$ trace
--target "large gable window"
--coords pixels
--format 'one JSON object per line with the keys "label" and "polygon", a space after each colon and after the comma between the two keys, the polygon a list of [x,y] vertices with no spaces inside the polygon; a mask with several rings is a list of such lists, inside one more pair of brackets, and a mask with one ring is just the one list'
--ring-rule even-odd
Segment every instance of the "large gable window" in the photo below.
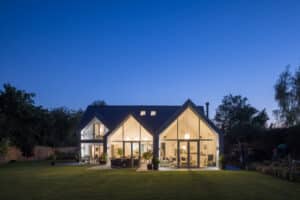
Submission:
{"label": "large gable window", "polygon": [[99,119],[94,118],[88,125],[81,130],[81,140],[88,140],[99,139],[103,139],[103,137],[108,130],[103,123],[98,120]]}
{"label": "large gable window", "polygon": [[96,139],[100,139],[104,136],[105,132],[105,126],[101,123],[95,123],[93,124],[94,126],[94,138]]}
{"label": "large gable window", "polygon": [[218,142],[218,136],[212,130],[208,124],[202,119],[189,107],[181,113],[163,132],[160,136],[160,167],[201,167],[216,166]]}
{"label": "large gable window", "polygon": [[188,107],[178,118],[178,138],[181,139],[199,139],[199,119],[197,115],[189,108]]}
{"label": "large gable window", "polygon": [[152,145],[153,137],[133,116],[129,116],[117,130],[113,132],[111,136],[109,137],[110,149],[109,151],[111,159],[122,158],[139,159],[143,153],[148,151],[152,151]]}

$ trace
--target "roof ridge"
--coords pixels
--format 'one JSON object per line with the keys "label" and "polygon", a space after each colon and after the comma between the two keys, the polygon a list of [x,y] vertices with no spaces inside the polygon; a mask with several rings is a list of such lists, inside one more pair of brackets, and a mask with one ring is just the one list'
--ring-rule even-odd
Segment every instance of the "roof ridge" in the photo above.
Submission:
{"label": "roof ridge", "polygon": [[[182,105],[90,105],[87,107],[182,107]],[[197,107],[205,107],[202,105],[194,105]]]}
{"label": "roof ridge", "polygon": [[100,106],[95,105],[91,105],[88,107],[181,107],[181,105],[98,105]]}

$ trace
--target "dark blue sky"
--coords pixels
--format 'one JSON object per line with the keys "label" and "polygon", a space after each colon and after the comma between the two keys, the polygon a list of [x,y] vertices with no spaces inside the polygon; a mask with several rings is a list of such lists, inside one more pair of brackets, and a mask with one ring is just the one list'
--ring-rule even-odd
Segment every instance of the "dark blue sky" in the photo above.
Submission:
{"label": "dark blue sky", "polygon": [[230,93],[247,96],[252,104],[260,109],[267,108],[269,114],[276,106],[273,86],[279,74],[287,64],[300,65],[300,1],[176,1],[25,1],[6,1],[0,2],[0,83],[9,82],[17,87],[37,93],[36,103],[51,108],[61,106],[67,106],[71,108],[84,108],[95,99],[103,99],[110,104],[181,104],[189,97],[198,105],[210,100],[213,111],[220,102],[223,96]]}

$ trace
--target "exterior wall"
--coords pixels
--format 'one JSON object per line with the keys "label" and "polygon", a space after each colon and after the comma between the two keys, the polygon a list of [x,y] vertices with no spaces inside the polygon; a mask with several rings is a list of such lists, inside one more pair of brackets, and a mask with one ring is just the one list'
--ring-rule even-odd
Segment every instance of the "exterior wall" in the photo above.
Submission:
{"label": "exterior wall", "polygon": [[74,147],[72,146],[70,147],[59,147],[55,148],[55,151],[62,153],[76,153],[78,151],[78,147]]}

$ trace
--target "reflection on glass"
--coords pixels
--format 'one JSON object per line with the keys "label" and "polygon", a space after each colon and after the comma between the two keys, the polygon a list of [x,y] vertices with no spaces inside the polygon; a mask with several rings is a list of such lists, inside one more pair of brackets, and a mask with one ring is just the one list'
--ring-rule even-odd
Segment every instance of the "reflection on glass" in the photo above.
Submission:
{"label": "reflection on glass", "polygon": [[126,158],[130,158],[131,156],[131,143],[129,142],[125,142],[125,156]]}
{"label": "reflection on glass", "polygon": [[133,157],[135,158],[139,158],[139,143],[134,142],[133,144],[132,142],[132,147]]}
{"label": "reflection on glass", "polygon": [[190,154],[190,167],[197,167],[198,165],[198,142],[191,141],[189,142]]}
{"label": "reflection on glass", "polygon": [[180,155],[180,167],[188,167],[188,153],[187,148],[188,142],[181,142],[179,143]]}

